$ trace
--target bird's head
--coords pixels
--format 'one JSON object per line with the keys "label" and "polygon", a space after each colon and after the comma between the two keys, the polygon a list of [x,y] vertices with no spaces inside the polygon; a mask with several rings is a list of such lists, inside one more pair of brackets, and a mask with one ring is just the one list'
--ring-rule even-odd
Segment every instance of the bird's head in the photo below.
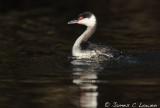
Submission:
{"label": "bird's head", "polygon": [[85,12],[79,15],[77,20],[73,20],[68,22],[68,24],[79,24],[89,26],[94,26],[96,22],[96,18],[94,14],[90,12]]}

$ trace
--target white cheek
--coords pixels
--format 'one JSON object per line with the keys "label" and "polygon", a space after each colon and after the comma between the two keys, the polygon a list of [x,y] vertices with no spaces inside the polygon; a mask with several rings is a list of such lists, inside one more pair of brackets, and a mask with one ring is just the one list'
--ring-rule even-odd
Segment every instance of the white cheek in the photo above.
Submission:
{"label": "white cheek", "polygon": [[89,22],[88,18],[84,18],[86,19],[83,19],[79,21],[78,20],[78,24],[87,25]]}
{"label": "white cheek", "polygon": [[91,16],[91,18],[86,18],[79,21],[78,20],[78,24],[86,25],[87,26],[91,26],[95,25],[96,21],[96,20],[95,16]]}

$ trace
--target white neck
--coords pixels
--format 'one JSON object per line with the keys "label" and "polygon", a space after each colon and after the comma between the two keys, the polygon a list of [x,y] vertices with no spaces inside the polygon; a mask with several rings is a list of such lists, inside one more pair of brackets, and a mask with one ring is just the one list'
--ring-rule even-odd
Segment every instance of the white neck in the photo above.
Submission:
{"label": "white neck", "polygon": [[80,45],[83,43],[87,42],[88,40],[92,35],[95,31],[96,27],[96,21],[92,26],[88,26],[84,33],[76,40],[73,46],[72,51],[72,55],[75,56],[75,52],[80,51]]}

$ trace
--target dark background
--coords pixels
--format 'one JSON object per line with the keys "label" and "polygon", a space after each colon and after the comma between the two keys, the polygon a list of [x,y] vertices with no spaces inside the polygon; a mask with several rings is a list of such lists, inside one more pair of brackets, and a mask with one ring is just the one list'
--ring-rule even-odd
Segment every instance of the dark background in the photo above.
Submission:
{"label": "dark background", "polygon": [[13,10],[20,10],[18,11],[28,10],[36,8],[45,7],[50,7],[57,10],[58,11],[78,11],[84,11],[88,10],[95,11],[106,11],[106,9],[111,9],[116,11],[116,9],[118,9],[117,11],[123,10],[140,9],[148,9],[152,7],[152,6],[156,6],[156,7],[160,6],[160,1],[156,0],[133,0],[135,1],[129,0],[100,0],[102,1],[96,0],[82,0],[78,1],[72,0],[63,0],[59,1],[47,0],[11,0],[0,0],[0,11],[3,12],[7,12]]}
{"label": "dark background", "polygon": [[[78,2],[73,0],[67,1],[63,0],[65,1],[61,0],[61,1],[56,0],[58,1],[48,0],[13,0],[15,1],[9,0],[0,0],[0,11],[4,13],[5,12],[7,12],[13,10],[18,10],[20,11],[29,10],[42,7],[50,7],[56,9],[58,11],[68,11],[72,8],[74,8],[76,10],[84,10],[82,9],[86,7],[84,6],[88,3],[84,0],[78,1]],[[83,6],[82,3],[83,3],[85,2],[85,3]]]}

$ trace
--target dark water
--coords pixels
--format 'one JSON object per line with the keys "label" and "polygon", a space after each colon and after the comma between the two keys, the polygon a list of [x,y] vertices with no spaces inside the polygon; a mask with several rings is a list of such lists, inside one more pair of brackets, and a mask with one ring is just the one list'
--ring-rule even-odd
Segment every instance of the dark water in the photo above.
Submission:
{"label": "dark water", "polygon": [[[145,104],[152,108],[153,106],[159,108],[160,106],[160,41],[160,13],[160,2],[157,1],[145,4],[137,2],[123,6],[122,4],[111,3],[107,8],[107,10],[101,11],[94,11],[98,19],[98,24],[97,31],[90,41],[106,43],[124,52],[127,56],[115,61],[93,62],[82,60],[71,60],[67,58],[71,55],[71,49],[73,44],[76,39],[85,29],[83,26],[75,25],[67,25],[66,23],[80,13],[72,12],[66,12],[60,14],[51,8],[40,8],[28,11],[12,11],[4,15],[0,15],[0,108],[102,108],[110,104],[110,108],[114,105],[114,101],[121,105],[120,108],[138,108]],[[118,108],[116,105],[114,108]]]}

